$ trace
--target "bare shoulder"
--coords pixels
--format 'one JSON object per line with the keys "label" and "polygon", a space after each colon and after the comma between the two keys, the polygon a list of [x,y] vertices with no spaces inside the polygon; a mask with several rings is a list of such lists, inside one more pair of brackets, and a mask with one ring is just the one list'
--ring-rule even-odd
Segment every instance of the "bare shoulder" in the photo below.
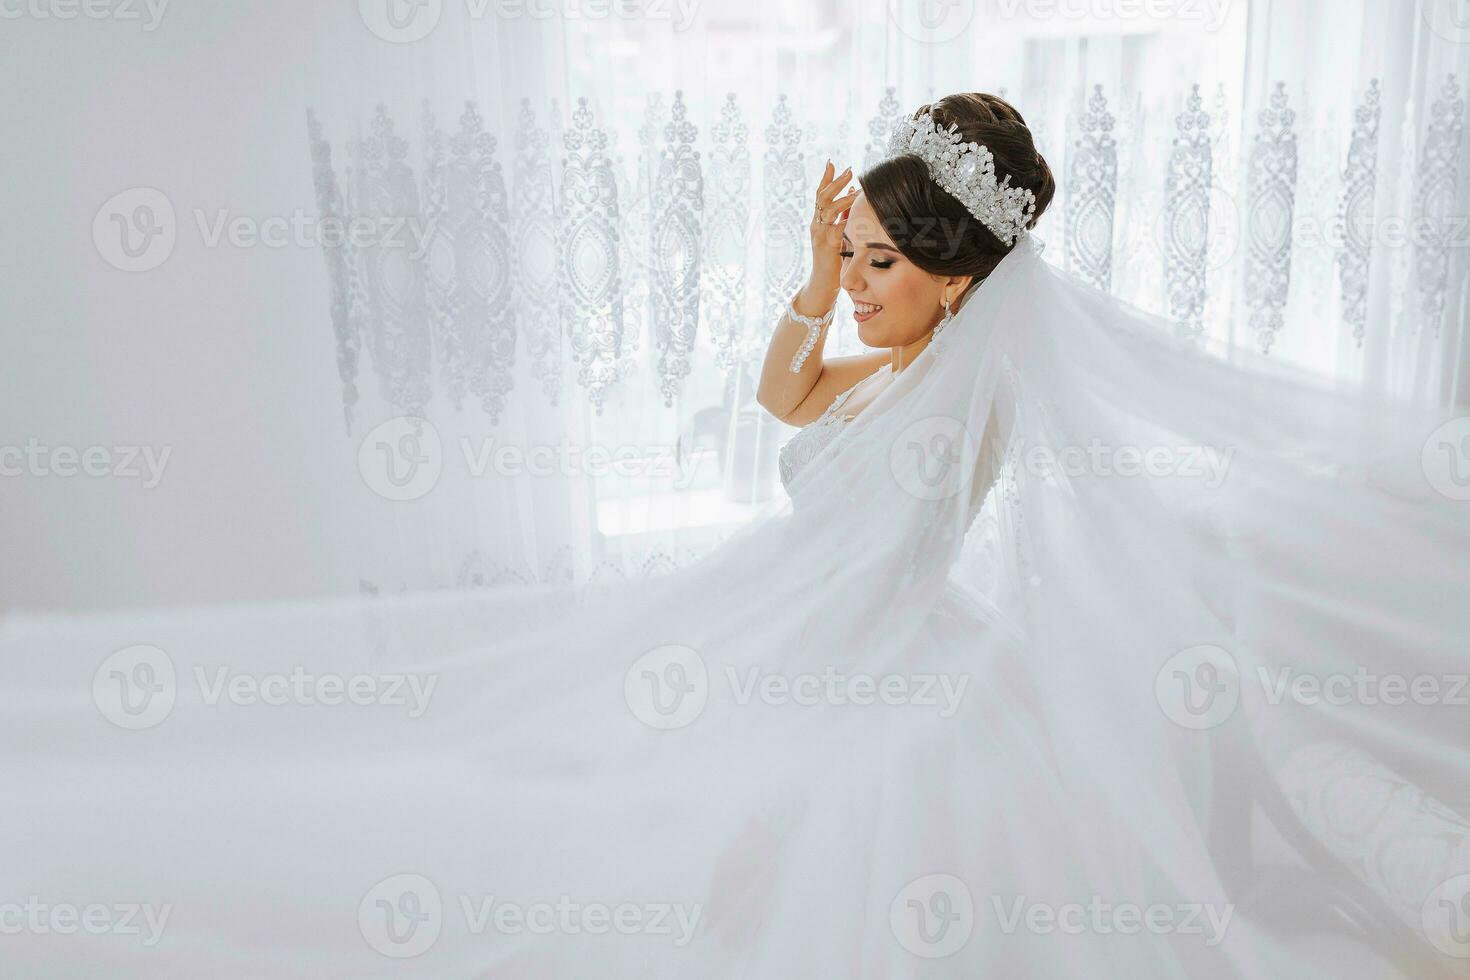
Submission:
{"label": "bare shoulder", "polygon": [[822,370],[816,383],[803,401],[780,420],[787,424],[800,427],[815,422],[839,395],[891,362],[891,352],[885,349],[857,355],[828,358],[823,361]]}

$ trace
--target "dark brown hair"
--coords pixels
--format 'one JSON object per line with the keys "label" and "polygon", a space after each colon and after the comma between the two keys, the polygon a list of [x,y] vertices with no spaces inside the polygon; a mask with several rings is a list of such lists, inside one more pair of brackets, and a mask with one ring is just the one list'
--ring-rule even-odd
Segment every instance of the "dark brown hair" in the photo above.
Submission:
{"label": "dark brown hair", "polygon": [[[935,275],[974,276],[977,284],[989,275],[1011,249],[931,178],[926,164],[917,156],[906,154],[881,162],[864,172],[858,181],[884,229],[900,252],[921,269]],[[959,93],[916,109],[913,119],[928,110],[941,129],[955,127],[966,142],[976,142],[990,149],[999,181],[1011,176],[1011,185],[1030,189],[1036,197],[1035,213],[1026,227],[1033,227],[1054,199],[1055,184],[1051,169],[1036,148],[1031,133],[1020,113],[1004,99],[987,93]]]}

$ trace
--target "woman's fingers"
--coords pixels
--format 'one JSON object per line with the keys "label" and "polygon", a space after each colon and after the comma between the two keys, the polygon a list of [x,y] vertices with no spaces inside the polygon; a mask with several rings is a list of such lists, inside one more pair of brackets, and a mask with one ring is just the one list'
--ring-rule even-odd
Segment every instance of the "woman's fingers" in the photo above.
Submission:
{"label": "woman's fingers", "polygon": [[841,217],[845,218],[847,213],[861,192],[860,188],[841,198],[828,201],[821,206],[822,211],[823,223],[831,224],[835,218]]}
{"label": "woman's fingers", "polygon": [[817,203],[817,211],[813,217],[813,222],[817,224],[830,225],[837,216],[849,210],[854,202],[861,192],[861,188],[855,188],[852,192],[840,198],[826,197]]}
{"label": "woman's fingers", "polygon": [[822,215],[822,220],[813,219],[813,229],[822,229],[841,228],[850,216],[851,204],[828,208]]}
{"label": "woman's fingers", "polygon": [[830,204],[837,195],[845,190],[851,184],[851,179],[846,177],[835,181],[823,187],[819,192],[817,199],[819,204]]}
{"label": "woman's fingers", "polygon": [[852,168],[850,167],[834,177],[829,175],[833,165],[829,164],[817,193],[817,202],[820,207],[830,204],[834,196],[846,187],[850,182]]}
{"label": "woman's fingers", "polygon": [[840,175],[834,173],[835,164],[829,160],[825,166],[823,174],[818,183],[817,198],[820,200],[821,195],[834,181],[836,177]]}
{"label": "woman's fingers", "polygon": [[[817,191],[816,208],[812,220],[813,231],[820,227],[829,229],[838,226],[845,221],[853,203],[861,192],[861,188],[854,188],[852,192],[838,198],[838,194],[843,191],[851,184],[852,168],[849,167],[834,176],[833,172],[835,165],[830,160],[824,169],[823,177]],[[837,240],[823,238],[830,243]]]}

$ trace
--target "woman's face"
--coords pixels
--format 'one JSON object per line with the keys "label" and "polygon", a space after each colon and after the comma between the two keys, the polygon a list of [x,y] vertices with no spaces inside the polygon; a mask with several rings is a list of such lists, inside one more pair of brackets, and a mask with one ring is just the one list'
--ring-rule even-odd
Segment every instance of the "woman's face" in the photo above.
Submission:
{"label": "woman's face", "polygon": [[843,235],[841,287],[847,291],[854,303],[859,338],[867,347],[894,348],[918,343],[943,317],[943,300],[947,278],[925,272],[903,256],[895,246],[864,195],[860,194],[853,203]]}

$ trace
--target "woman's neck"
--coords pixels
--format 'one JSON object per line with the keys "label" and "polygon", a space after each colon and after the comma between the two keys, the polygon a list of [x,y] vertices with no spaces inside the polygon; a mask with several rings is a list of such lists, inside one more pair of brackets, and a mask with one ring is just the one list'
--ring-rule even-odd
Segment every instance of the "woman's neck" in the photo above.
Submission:
{"label": "woman's neck", "polygon": [[[891,365],[892,371],[895,375],[899,373],[915,360],[933,338],[935,332],[931,328],[920,340],[908,345],[890,348],[892,358]],[[956,302],[952,312],[956,315],[973,294],[981,282],[977,281],[965,290]]]}
{"label": "woman's neck", "polygon": [[889,348],[892,356],[891,365],[892,371],[895,375],[899,373],[915,360],[928,345],[933,336],[932,330],[925,333],[922,338],[910,344]]}

